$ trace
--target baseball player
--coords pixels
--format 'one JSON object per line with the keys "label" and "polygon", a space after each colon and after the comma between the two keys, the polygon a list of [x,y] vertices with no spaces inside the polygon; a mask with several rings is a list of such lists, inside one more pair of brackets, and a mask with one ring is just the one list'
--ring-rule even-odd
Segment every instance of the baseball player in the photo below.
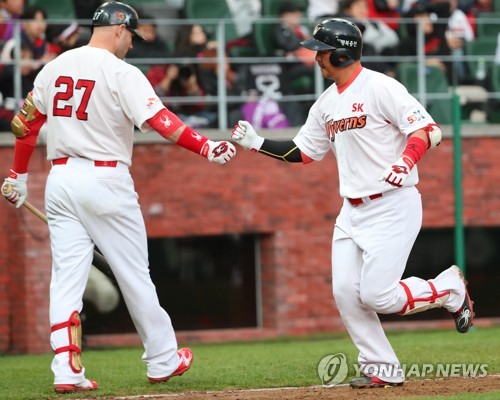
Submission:
{"label": "baseball player", "polygon": [[418,182],[417,163],[428,150],[436,147],[441,141],[441,130],[424,108],[399,82],[385,75],[363,68],[360,61],[362,50],[362,37],[357,25],[342,19],[329,19],[315,26],[312,38],[301,43],[303,47],[316,51],[316,61],[324,77],[335,81],[321,95],[310,109],[307,120],[292,141],[273,141],[259,136],[248,122],[240,121],[233,130],[232,138],[243,147],[283,161],[308,163],[321,160],[331,148],[336,157],[339,171],[340,193],[344,202],[334,228],[332,246],[332,278],[335,301],[346,328],[359,351],[358,361],[364,375],[349,382],[353,388],[396,386],[404,384],[404,375],[397,357],[384,333],[377,313],[407,315],[442,306],[452,313],[458,332],[467,332],[472,325],[473,314],[472,305],[460,269],[454,265],[429,281],[414,277],[401,280],[410,251],[421,227],[422,217],[421,197],[415,186]]}
{"label": "baseball player", "polygon": [[189,348],[178,349],[175,335],[169,316],[161,307],[149,274],[146,230],[129,169],[131,163],[134,125],[144,132],[154,129],[165,138],[216,163],[224,164],[236,154],[232,143],[211,141],[187,126],[164,106],[143,74],[135,67],[122,61],[131,46],[133,37],[142,38],[138,30],[138,15],[132,7],[119,2],[107,2],[98,7],[93,17],[93,33],[88,45],[66,52],[45,66],[36,78],[33,91],[27,96],[22,111],[12,120],[12,130],[17,137],[13,167],[3,186],[11,185],[14,191],[6,198],[20,208],[27,196],[28,165],[41,125],[47,122],[47,154],[52,166],[45,188],[45,202],[48,218],[53,262],[50,289],[50,308],[51,344],[55,353],[52,365],[55,392],[60,393],[98,389],[97,383],[86,378],[81,359],[81,321],[82,297],[88,277],[95,244],[100,249],[111,267],[145,349],[142,359],[147,364],[147,378],[151,383],[162,382],[189,370],[194,356]]}

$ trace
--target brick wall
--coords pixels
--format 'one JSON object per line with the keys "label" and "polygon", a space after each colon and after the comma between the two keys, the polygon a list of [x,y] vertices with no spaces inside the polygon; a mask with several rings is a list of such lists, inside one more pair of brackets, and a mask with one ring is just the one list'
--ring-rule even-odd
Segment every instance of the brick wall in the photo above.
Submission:
{"label": "brick wall", "polygon": [[[242,150],[228,166],[213,165],[183,149],[164,144],[136,144],[132,172],[150,237],[170,236],[207,235],[226,233],[258,233],[262,235],[262,255],[263,329],[188,333],[179,331],[179,337],[197,340],[252,338],[289,334],[304,334],[343,329],[332,298],[330,270],[330,248],[333,223],[341,204],[338,192],[337,167],[331,153],[321,162],[304,166],[283,163]],[[50,267],[50,245],[46,226],[25,209],[16,210],[5,201],[0,207],[2,226],[0,236],[0,352],[21,353],[40,353],[49,351],[48,298]],[[463,158],[465,201],[464,220],[467,225],[500,226],[500,138],[484,137],[463,139]],[[424,227],[450,227],[454,222],[452,142],[446,138],[438,150],[428,153],[420,166],[421,183],[419,187],[424,200]],[[37,147],[31,164],[29,200],[43,211],[43,188],[49,168],[43,147]],[[12,162],[12,147],[0,147],[0,156],[4,174]],[[103,338],[94,338],[96,344]],[[116,343],[126,343],[115,338]]]}

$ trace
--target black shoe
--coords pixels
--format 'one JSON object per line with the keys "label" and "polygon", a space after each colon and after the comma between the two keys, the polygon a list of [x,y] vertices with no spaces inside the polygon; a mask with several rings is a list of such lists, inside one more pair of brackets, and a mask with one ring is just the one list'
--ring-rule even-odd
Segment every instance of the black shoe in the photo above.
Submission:
{"label": "black shoe", "polygon": [[365,377],[356,378],[350,381],[349,385],[354,389],[377,388],[384,388],[402,386],[404,382],[394,383],[384,381],[375,376],[363,376]]}
{"label": "black shoe", "polygon": [[457,312],[452,313],[455,323],[456,329],[459,333],[464,333],[468,332],[473,325],[474,312],[473,309],[473,301],[471,301],[470,297],[467,290],[467,283],[463,276],[462,271],[456,266],[451,267],[455,269],[459,275],[465,286],[465,297],[464,302],[461,308]]}

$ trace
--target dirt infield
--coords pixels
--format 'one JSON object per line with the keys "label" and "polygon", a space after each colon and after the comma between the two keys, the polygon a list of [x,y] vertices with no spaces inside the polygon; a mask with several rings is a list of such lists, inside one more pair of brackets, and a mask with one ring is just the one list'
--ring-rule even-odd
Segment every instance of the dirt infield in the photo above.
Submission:
{"label": "dirt infield", "polygon": [[354,390],[345,385],[329,388],[318,386],[303,388],[286,388],[264,389],[212,391],[205,392],[201,391],[170,394],[113,398],[105,398],[109,400],[128,399],[144,399],[167,400],[175,399],[184,400],[272,400],[280,399],[295,400],[350,400],[354,399],[365,400],[386,400],[420,396],[424,397],[443,396],[462,393],[475,393],[480,394],[495,390],[500,390],[500,374],[478,378],[454,378],[435,380],[415,380],[406,382],[402,387],[398,387],[383,389],[374,389]]}

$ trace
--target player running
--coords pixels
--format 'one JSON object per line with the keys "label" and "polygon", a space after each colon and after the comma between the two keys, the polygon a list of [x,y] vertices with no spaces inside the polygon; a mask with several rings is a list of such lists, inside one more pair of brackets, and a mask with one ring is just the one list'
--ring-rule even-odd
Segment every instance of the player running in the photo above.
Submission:
{"label": "player running", "polygon": [[13,132],[16,136],[15,157],[11,172],[2,186],[11,185],[14,191],[5,197],[19,208],[27,197],[28,166],[41,126],[47,121],[47,154],[52,166],[46,185],[45,198],[53,260],[50,293],[51,344],[55,352],[52,364],[55,392],[62,393],[97,389],[97,382],[87,379],[81,360],[81,321],[82,297],[88,278],[94,246],[98,246],[110,265],[145,349],[142,359],[147,364],[147,377],[151,383],[162,382],[188,371],[194,357],[190,349],[178,349],[174,330],[169,316],[161,306],[149,274],[147,243],[145,226],[129,169],[131,162],[134,132],[134,125],[144,132],[154,129],[165,138],[216,163],[224,164],[236,154],[232,143],[211,141],[187,126],[164,106],[143,74],[135,67],[122,60],[132,46],[133,37],[142,38],[138,30],[138,15],[132,7],[119,2],[108,2],[97,8],[93,18],[93,33],[88,45],[66,52],[45,66],[35,79],[33,92],[28,95],[22,110],[12,121]]}
{"label": "player running", "polygon": [[315,26],[312,38],[301,43],[303,47],[316,51],[316,60],[324,77],[335,81],[314,103],[305,123],[292,141],[275,141],[259,137],[249,122],[241,121],[233,129],[232,137],[243,147],[284,161],[308,163],[321,160],[331,148],[336,157],[339,171],[340,194],[345,200],[335,224],[332,245],[332,278],[335,301],[346,328],[359,351],[358,361],[365,376],[353,380],[349,384],[354,388],[397,386],[404,384],[404,376],[400,363],[384,332],[377,313],[407,315],[442,306],[452,314],[458,331],[464,333],[472,326],[473,314],[472,305],[460,269],[454,265],[429,281],[414,277],[401,280],[407,260],[422,223],[422,207],[420,194],[415,186],[418,182],[417,163],[429,149],[435,148],[441,141],[441,130],[424,108],[399,82],[385,75],[363,68],[360,61],[362,50],[362,35],[356,24],[340,19],[329,19]]}

